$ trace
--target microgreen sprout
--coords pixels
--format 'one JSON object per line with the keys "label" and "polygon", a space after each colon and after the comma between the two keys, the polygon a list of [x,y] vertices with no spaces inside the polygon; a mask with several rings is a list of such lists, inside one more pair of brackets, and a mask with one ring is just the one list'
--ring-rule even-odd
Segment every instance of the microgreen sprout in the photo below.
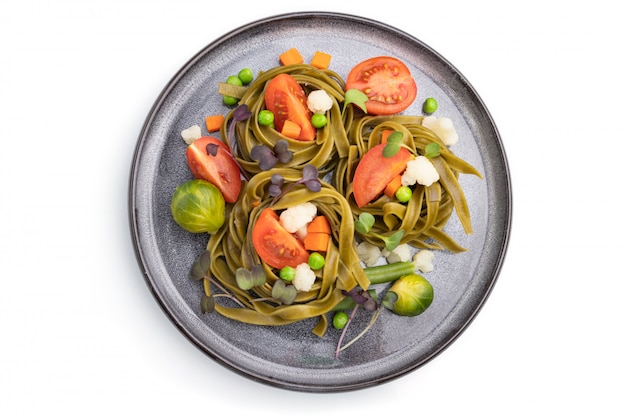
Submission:
{"label": "microgreen sprout", "polygon": [[430,142],[425,148],[425,155],[423,155],[427,158],[431,158],[436,157],[440,155],[440,146],[439,144],[435,142]]}
{"label": "microgreen sprout", "polygon": [[201,309],[202,313],[209,313],[214,310],[215,302],[214,297],[223,296],[232,300],[244,308],[244,306],[236,297],[231,294],[213,278],[210,272],[211,259],[210,252],[205,250],[197,258],[192,265],[190,272],[191,278],[197,281],[207,280],[221,290],[224,294],[212,294],[210,295],[204,294],[201,300]]}
{"label": "microgreen sprout", "polygon": [[400,150],[403,147],[413,153],[415,152],[409,147],[403,144],[404,136],[402,133],[403,132],[395,131],[388,136],[386,145],[383,150],[383,157],[389,158],[395,156]]}
{"label": "microgreen sprout", "polygon": [[389,235],[385,235],[373,232],[371,230],[375,223],[375,219],[373,215],[364,211],[359,216],[358,220],[355,221],[355,228],[357,232],[375,237],[381,240],[385,243],[385,248],[390,251],[394,250],[399,244],[404,234],[404,230],[399,230]]}
{"label": "microgreen sprout", "polygon": [[253,266],[249,269],[242,267],[237,269],[235,273],[236,281],[240,289],[245,290],[249,290],[255,287],[261,286],[267,281],[267,277],[262,266],[258,264]]}
{"label": "microgreen sprout", "polygon": [[[340,352],[349,346],[365,334],[373,325],[380,314],[381,309],[380,309],[376,300],[370,292],[361,289],[357,287],[349,291],[342,291],[343,294],[350,297],[354,301],[355,305],[348,319],[342,328],[342,332],[339,338],[335,353],[335,358],[337,359]],[[376,311],[366,328],[358,335],[346,345],[342,347],[343,340],[350,324],[353,320],[360,306],[361,307],[368,311]]]}
{"label": "microgreen sprout", "polygon": [[272,298],[279,300],[283,304],[288,305],[292,304],[295,300],[297,293],[297,289],[292,285],[288,284],[282,280],[277,280],[274,284],[272,288]]}
{"label": "microgreen sprout", "polygon": [[213,143],[209,143],[206,145],[206,149],[207,155],[214,156],[216,156],[218,151],[219,147],[217,144]]}
{"label": "microgreen sprout", "polygon": [[367,114],[366,103],[368,100],[368,96],[360,90],[356,89],[348,89],[345,94],[344,105],[344,110],[349,104],[353,104],[361,108]]}
{"label": "microgreen sprout", "polygon": [[236,148],[237,138],[234,137],[235,123],[246,120],[253,115],[246,104],[242,104],[233,110],[231,123],[229,129],[228,135],[233,152]]}
{"label": "microgreen sprout", "polygon": [[274,197],[273,204],[277,202],[280,198],[296,186],[303,183],[311,192],[319,192],[321,189],[321,183],[318,176],[319,175],[317,169],[312,165],[305,165],[302,170],[302,178],[299,180],[289,184],[288,186],[283,188],[284,184],[284,177],[279,174],[272,175],[269,190],[270,196]]}
{"label": "microgreen sprout", "polygon": [[288,150],[288,142],[284,139],[279,139],[274,146],[272,151],[267,145],[258,145],[252,148],[250,155],[252,159],[258,161],[260,169],[264,171],[270,170],[272,168],[279,162],[286,163],[290,162],[293,158],[293,152]]}

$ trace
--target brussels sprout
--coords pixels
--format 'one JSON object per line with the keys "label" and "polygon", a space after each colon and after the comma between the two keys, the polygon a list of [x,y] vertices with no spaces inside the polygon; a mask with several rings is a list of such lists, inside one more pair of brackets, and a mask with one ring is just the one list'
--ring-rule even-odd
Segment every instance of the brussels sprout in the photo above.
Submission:
{"label": "brussels sprout", "polygon": [[175,189],[172,199],[171,210],[174,219],[181,227],[190,232],[195,233],[201,233],[205,232],[212,233],[216,232],[223,224],[225,220],[225,201],[219,189],[212,184],[206,181],[198,179],[186,181]]}
{"label": "brussels sprout", "polygon": [[423,276],[416,274],[409,274],[398,279],[387,292],[383,301],[384,306],[398,315],[407,316],[415,316],[424,312],[430,305],[433,299],[434,294],[432,286]]}

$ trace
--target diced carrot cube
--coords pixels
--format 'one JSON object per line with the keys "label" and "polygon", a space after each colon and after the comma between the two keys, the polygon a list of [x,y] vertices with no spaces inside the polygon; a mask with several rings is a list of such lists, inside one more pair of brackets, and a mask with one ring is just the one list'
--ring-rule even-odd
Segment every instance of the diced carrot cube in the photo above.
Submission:
{"label": "diced carrot cube", "polygon": [[327,218],[323,215],[318,215],[308,224],[307,229],[307,233],[322,233],[331,234],[331,229],[330,224]]}
{"label": "diced carrot cube", "polygon": [[288,50],[279,56],[279,60],[284,66],[296,64],[303,64],[304,60],[302,56],[295,47]]}
{"label": "diced carrot cube", "polygon": [[331,55],[320,51],[316,51],[312,59],[311,64],[312,66],[317,68],[320,69],[326,69],[329,67],[331,59]]}
{"label": "diced carrot cube", "polygon": [[305,249],[309,251],[325,252],[327,251],[331,236],[330,234],[322,233],[307,233],[303,241]]}
{"label": "diced carrot cube", "polygon": [[399,189],[402,184],[402,179],[401,175],[397,175],[397,176],[393,178],[391,182],[385,187],[384,192],[385,195],[390,198],[394,198],[395,196],[396,191]]}
{"label": "diced carrot cube", "polygon": [[208,132],[214,132],[219,131],[225,119],[225,118],[222,114],[218,114],[216,115],[212,115],[205,118],[206,125]]}
{"label": "diced carrot cube", "polygon": [[300,136],[301,128],[298,124],[289,120],[286,120],[283,125],[281,132],[283,135],[288,137],[292,139],[296,139]]}

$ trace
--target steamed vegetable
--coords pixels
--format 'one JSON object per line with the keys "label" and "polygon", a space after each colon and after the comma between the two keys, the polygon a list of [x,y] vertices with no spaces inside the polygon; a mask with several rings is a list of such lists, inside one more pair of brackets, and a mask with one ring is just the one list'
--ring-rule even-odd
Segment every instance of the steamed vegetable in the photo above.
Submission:
{"label": "steamed vegetable", "polygon": [[384,306],[398,315],[407,316],[415,316],[421,314],[429,307],[432,302],[434,294],[432,286],[423,276],[416,274],[410,274],[402,277],[395,281],[385,295],[383,302]]}
{"label": "steamed vegetable", "polygon": [[206,181],[198,179],[186,181],[175,189],[172,199],[171,206],[171,211],[174,221],[186,230],[193,233],[215,233],[223,224],[225,220],[225,201],[219,190],[212,184]]}

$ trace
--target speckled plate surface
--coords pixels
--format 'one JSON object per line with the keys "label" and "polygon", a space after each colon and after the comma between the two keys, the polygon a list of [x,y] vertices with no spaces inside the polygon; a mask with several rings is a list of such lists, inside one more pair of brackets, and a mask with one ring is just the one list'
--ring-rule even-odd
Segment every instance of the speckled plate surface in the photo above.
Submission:
{"label": "speckled plate surface", "polygon": [[[149,288],[165,313],[189,340],[214,360],[249,378],[285,389],[318,392],[360,389],[391,380],[416,369],[443,351],[470,323],[485,301],[495,283],[506,252],[511,222],[511,194],[509,172],[503,147],[496,127],[482,101],[466,79],[445,59],[413,36],[382,23],[350,15],[319,12],[306,12],[272,17],[254,22],[233,31],[214,41],[192,58],[173,78],[163,91],[150,111],[138,141],[131,170],[129,196],[131,233],[139,265]],[[421,102],[431,95],[439,100],[438,115],[452,118],[461,140],[452,150],[484,173],[484,180],[462,175],[461,180],[470,208],[475,233],[466,237],[454,216],[445,230],[469,250],[461,254],[438,253],[435,259],[435,270],[426,275],[434,287],[435,299],[427,312],[412,319],[385,312],[365,336],[333,360],[339,332],[331,330],[321,339],[310,332],[316,320],[279,327],[259,327],[235,322],[216,314],[200,314],[201,285],[189,278],[189,269],[196,256],[204,249],[209,236],[188,234],[173,222],[169,207],[174,188],[191,177],[184,155],[185,145],[179,136],[182,130],[194,124],[202,126],[205,115],[226,112],[216,88],[219,83],[246,66],[256,72],[277,66],[279,54],[295,46],[308,61],[317,49],[332,54],[331,68],[344,78],[355,63],[377,55],[393,55],[408,64],[419,88],[418,98],[406,114],[421,114]],[[350,327],[357,333],[369,320],[365,318]]]}

